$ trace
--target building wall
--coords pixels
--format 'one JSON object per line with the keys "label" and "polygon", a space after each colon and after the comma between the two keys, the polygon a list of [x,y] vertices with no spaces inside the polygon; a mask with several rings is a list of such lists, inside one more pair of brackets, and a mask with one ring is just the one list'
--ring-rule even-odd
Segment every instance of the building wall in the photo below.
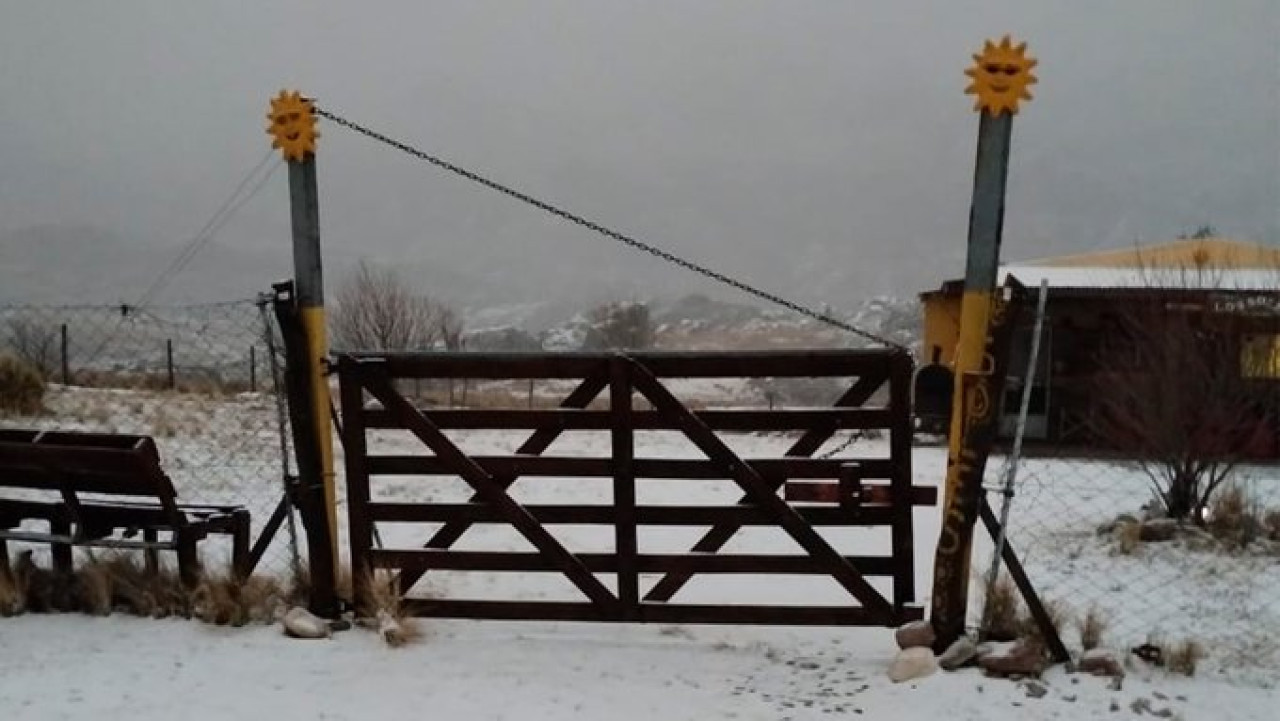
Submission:
{"label": "building wall", "polygon": [[936,292],[922,296],[924,319],[922,337],[921,364],[929,364],[935,362],[948,366],[952,364],[959,337],[961,298],[958,294],[953,295]]}

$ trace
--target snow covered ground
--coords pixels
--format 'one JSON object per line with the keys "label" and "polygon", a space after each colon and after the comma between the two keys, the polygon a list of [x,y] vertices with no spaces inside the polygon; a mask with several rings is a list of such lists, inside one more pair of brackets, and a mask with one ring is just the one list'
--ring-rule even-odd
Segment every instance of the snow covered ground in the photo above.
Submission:
{"label": "snow covered ground", "polygon": [[[1194,679],[1135,669],[1116,692],[1104,680],[1049,671],[1046,696],[1032,699],[1019,683],[985,678],[971,670],[894,686],[883,674],[896,649],[888,630],[425,621],[426,638],[407,648],[389,649],[369,633],[357,629],[317,643],[288,640],[271,628],[223,629],[190,622],[57,615],[0,619],[0,720],[98,717],[161,718],[354,718],[422,716],[487,719],[811,719],[847,716],[893,719],[1115,718],[1113,706],[1128,717],[1135,701],[1184,719],[1272,719],[1279,700],[1280,660],[1268,644],[1236,654],[1242,620],[1271,640],[1280,637],[1280,564],[1275,557],[1189,556],[1170,547],[1119,557],[1093,531],[1099,521],[1139,506],[1147,494],[1143,478],[1122,467],[1036,460],[1015,503],[1012,539],[1026,548],[1028,570],[1048,597],[1079,603],[1079,589],[1095,587],[1104,606],[1126,620],[1110,641],[1121,649],[1151,633],[1202,640],[1212,654]],[[689,602],[826,603],[848,599],[834,583],[816,577],[721,577],[695,579],[676,599]],[[419,592],[460,598],[576,599],[576,590],[554,574],[433,574]],[[232,441],[202,425],[181,423],[157,440],[184,497],[258,492],[263,481],[246,472],[245,481],[202,490],[200,474],[183,472]],[[609,503],[609,481],[526,479],[512,488],[518,501]],[[729,482],[640,482],[641,503],[733,503],[741,492]],[[459,481],[400,477],[375,480],[375,498],[460,500],[470,493]],[[940,510],[922,507],[914,513],[917,594],[926,605]],[[143,433],[163,406],[145,398],[113,402],[113,425]],[[639,457],[699,457],[698,451],[676,434],[644,433],[636,439]],[[842,551],[866,554],[888,552],[888,529],[855,529],[829,535]],[[522,436],[503,432],[457,432],[450,435],[468,452],[510,452]],[[736,539],[728,550],[790,554],[795,543],[779,532],[757,529]],[[779,456],[791,439],[780,435],[726,434],[727,442],[745,456]],[[608,434],[571,433],[552,446],[549,455],[607,456]],[[572,550],[612,550],[608,529],[568,525],[552,529]],[[487,527],[469,531],[460,548],[510,550],[528,548],[510,529]],[[641,550],[686,551],[700,530],[676,528],[641,532]],[[916,484],[936,485],[944,475],[945,450],[920,446],[913,456]],[[418,453],[418,443],[405,433],[377,432],[370,442],[372,452]],[[385,545],[405,547],[422,543],[432,529],[399,524],[381,529]],[[863,440],[839,455],[880,458],[888,453],[884,441]],[[216,413],[268,414],[269,408],[230,398]],[[980,533],[973,564],[980,570],[990,555]],[[1250,471],[1267,488],[1278,483],[1274,469]],[[1071,513],[1083,496],[1097,512]]]}

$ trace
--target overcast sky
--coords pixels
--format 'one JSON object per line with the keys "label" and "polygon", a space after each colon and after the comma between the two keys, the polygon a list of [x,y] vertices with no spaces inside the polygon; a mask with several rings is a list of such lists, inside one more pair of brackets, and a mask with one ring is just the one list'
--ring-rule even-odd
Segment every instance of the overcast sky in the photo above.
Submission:
{"label": "overcast sky", "polygon": [[[813,303],[817,294],[911,294],[961,272],[977,124],[962,72],[985,38],[1010,32],[1040,58],[1035,96],[1015,121],[1004,253],[1009,260],[1167,239],[1207,222],[1228,236],[1280,244],[1280,3],[1270,0],[819,2],[815,1],[337,2],[0,2],[0,236],[39,224],[87,225],[177,251],[264,153],[267,100],[281,88],[298,88],[335,111],[666,248]],[[359,256],[395,262],[435,288],[510,286],[524,295],[588,292],[643,293],[693,287],[688,276],[324,123],[319,153],[323,242],[336,264]],[[227,248],[264,248],[285,259],[289,240],[286,177],[281,171],[217,238]]]}

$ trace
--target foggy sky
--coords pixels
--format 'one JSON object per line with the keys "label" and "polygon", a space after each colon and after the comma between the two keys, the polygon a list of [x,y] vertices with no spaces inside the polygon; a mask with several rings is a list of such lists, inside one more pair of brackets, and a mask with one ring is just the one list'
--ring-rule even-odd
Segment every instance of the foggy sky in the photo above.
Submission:
{"label": "foggy sky", "polygon": [[[677,253],[811,303],[886,293],[906,296],[961,273],[977,125],[962,72],[985,39],[1010,32],[1040,60],[1035,96],[1015,120],[1004,256],[1015,260],[1168,239],[1208,222],[1226,236],[1280,244],[1280,3],[1270,0],[1207,3],[1195,0],[1017,2],[616,1],[536,2],[33,2],[2,0],[0,14],[0,236],[38,225],[86,225],[175,254],[264,153],[267,100],[282,88],[297,88],[329,109]],[[490,294],[501,301],[573,295],[640,295],[706,288],[689,276],[322,122],[319,155],[322,239],[333,269],[361,256],[397,264],[439,295]],[[288,189],[283,172],[221,232],[213,253],[253,249],[276,278],[288,275]],[[158,273],[172,258],[153,252],[145,260]],[[71,257],[62,272],[83,272]]]}

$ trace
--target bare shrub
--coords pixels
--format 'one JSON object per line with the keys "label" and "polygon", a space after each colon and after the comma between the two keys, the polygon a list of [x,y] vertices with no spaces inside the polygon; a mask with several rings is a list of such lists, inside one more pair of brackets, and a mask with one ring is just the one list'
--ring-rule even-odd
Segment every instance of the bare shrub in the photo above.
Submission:
{"label": "bare shrub", "polygon": [[1141,547],[1141,523],[1133,521],[1125,521],[1117,524],[1113,533],[1115,541],[1115,548],[1122,555],[1134,555]]}
{"label": "bare shrub", "polygon": [[16,574],[0,571],[0,617],[7,617],[22,613],[25,609],[25,602],[27,590],[22,583],[22,578]]}
{"label": "bare shrub", "polygon": [[1079,623],[1080,638],[1081,646],[1086,651],[1100,647],[1107,628],[1108,622],[1101,609],[1095,605],[1090,607]]}
{"label": "bare shrub", "polygon": [[1266,512],[1263,521],[1264,529],[1268,539],[1274,541],[1280,541],[1280,509],[1274,509]]}
{"label": "bare shrub", "polygon": [[339,285],[329,319],[332,346],[346,350],[395,351],[428,350],[440,345],[450,349],[458,349],[462,334],[462,321],[456,311],[428,296],[414,291],[393,269],[380,267],[362,261]]}
{"label": "bare shrub", "polygon": [[58,332],[54,326],[42,324],[30,318],[18,316],[9,319],[7,325],[7,345],[13,354],[37,370],[43,378],[51,377],[59,358]]}
{"label": "bare shrub", "polygon": [[1242,375],[1238,348],[1225,328],[1229,320],[1213,316],[1175,292],[1150,292],[1150,300],[1129,300],[1104,346],[1093,394],[1097,406],[1092,430],[1107,443],[1131,456],[1149,479],[1167,516],[1202,523],[1204,510],[1215,492],[1228,478],[1255,439],[1261,419],[1257,411],[1257,390]]}
{"label": "bare shrub", "polygon": [[0,414],[7,413],[22,415],[32,415],[43,411],[43,402],[46,386],[43,377],[37,368],[25,361],[13,355],[0,353]]}

